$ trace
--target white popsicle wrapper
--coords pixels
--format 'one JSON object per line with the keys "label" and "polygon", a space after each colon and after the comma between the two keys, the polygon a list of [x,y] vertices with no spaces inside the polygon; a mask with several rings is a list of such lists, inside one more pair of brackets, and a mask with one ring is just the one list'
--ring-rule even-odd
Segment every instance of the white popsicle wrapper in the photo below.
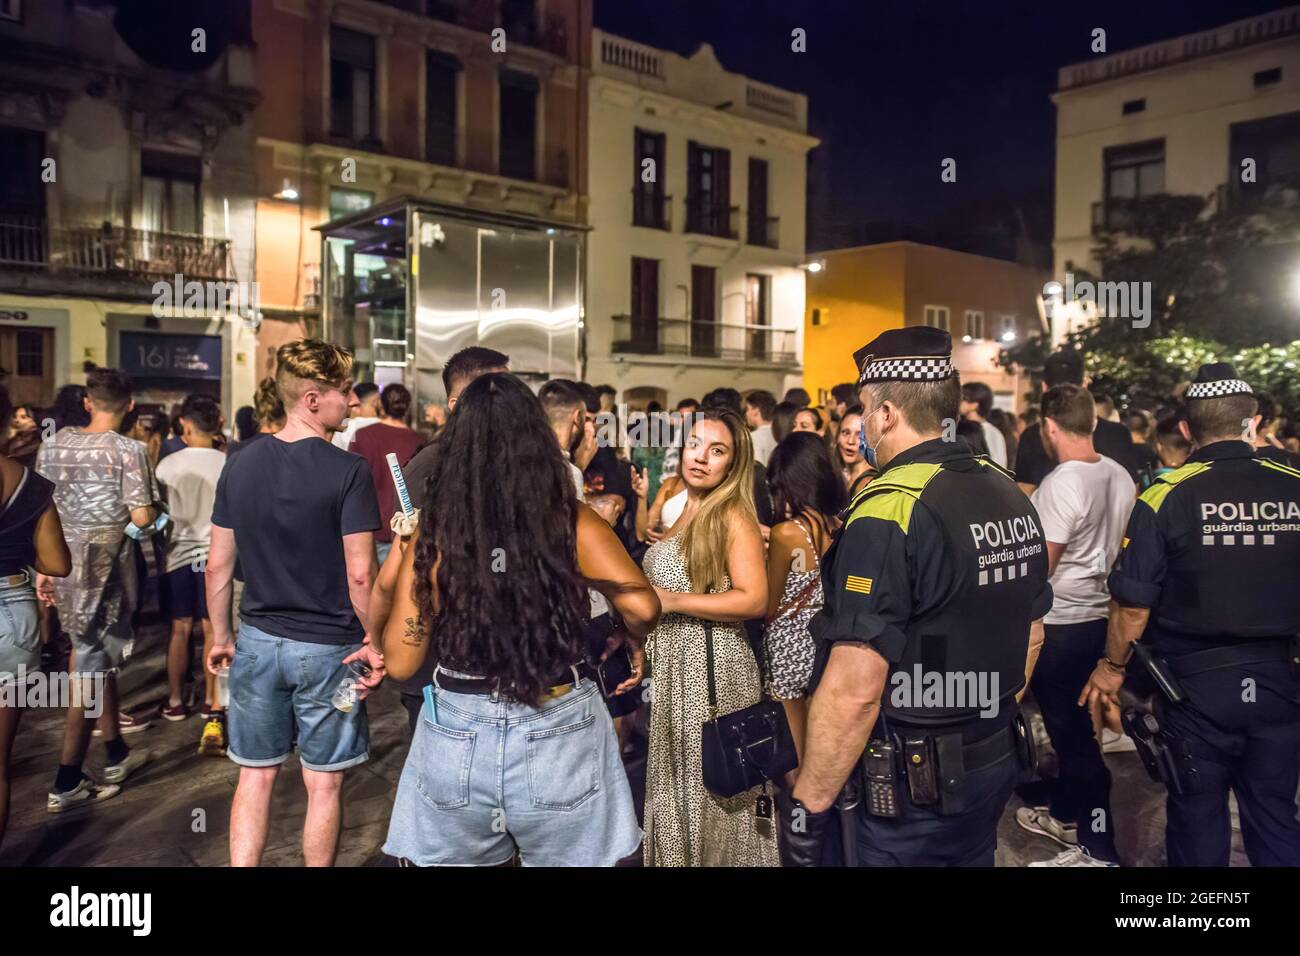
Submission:
{"label": "white popsicle wrapper", "polygon": [[395,453],[387,453],[386,458],[394,483],[400,505],[405,516],[409,517],[414,515],[415,511],[397,457]]}

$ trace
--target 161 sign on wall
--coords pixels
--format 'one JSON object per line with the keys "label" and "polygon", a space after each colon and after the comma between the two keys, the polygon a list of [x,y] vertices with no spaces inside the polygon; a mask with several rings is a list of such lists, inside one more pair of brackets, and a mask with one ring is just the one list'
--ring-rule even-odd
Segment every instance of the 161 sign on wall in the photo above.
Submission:
{"label": "161 sign on wall", "polygon": [[222,338],[214,335],[174,334],[123,331],[120,335],[120,363],[123,370],[132,377],[141,379],[156,378],[220,379],[222,374]]}

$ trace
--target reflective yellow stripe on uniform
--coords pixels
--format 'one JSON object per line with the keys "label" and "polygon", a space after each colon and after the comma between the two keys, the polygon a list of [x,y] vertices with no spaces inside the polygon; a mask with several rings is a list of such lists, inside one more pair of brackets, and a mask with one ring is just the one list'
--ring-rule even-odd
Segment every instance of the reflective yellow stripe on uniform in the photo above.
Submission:
{"label": "reflective yellow stripe on uniform", "polygon": [[1263,466],[1300,479],[1300,471],[1291,467],[1269,459],[1261,458],[1257,458],[1258,463]]}
{"label": "reflective yellow stripe on uniform", "polygon": [[975,460],[984,466],[992,469],[998,472],[1010,480],[1014,481],[1015,477],[1013,473],[987,457],[981,456],[975,456]]}
{"label": "reflective yellow stripe on uniform", "polygon": [[1154,511],[1158,512],[1165,499],[1177,484],[1189,478],[1206,471],[1211,467],[1208,463],[1200,462],[1190,462],[1171,472],[1156,479],[1155,483],[1140,495],[1139,500],[1147,504]]}
{"label": "reflective yellow stripe on uniform", "polygon": [[905,534],[908,529],[913,505],[929,482],[942,470],[940,465],[929,463],[913,463],[890,470],[867,486],[852,507],[845,524],[846,528],[859,518],[872,517],[897,523]]}

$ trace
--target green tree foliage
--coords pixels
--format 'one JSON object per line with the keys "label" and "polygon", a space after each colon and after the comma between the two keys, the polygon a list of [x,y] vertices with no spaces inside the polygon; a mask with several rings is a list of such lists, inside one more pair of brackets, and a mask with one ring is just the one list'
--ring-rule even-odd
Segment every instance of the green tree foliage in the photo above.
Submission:
{"label": "green tree foliage", "polygon": [[[1270,391],[1293,420],[1300,417],[1300,203],[1295,189],[1275,187],[1254,196],[1243,188],[1235,194],[1223,189],[1213,196],[1158,196],[1132,202],[1121,210],[1127,222],[1124,234],[1102,233],[1093,251],[1101,276],[1076,271],[1075,281],[1150,282],[1152,319],[1148,328],[1134,328],[1131,318],[1102,317],[1096,324],[1070,336],[1070,343],[1081,350],[1093,382],[1124,404],[1165,404],[1177,385],[1190,379],[1201,362],[1229,360],[1254,387]],[[1000,353],[1001,365],[1039,370],[1047,350],[1044,340],[1033,337]]]}

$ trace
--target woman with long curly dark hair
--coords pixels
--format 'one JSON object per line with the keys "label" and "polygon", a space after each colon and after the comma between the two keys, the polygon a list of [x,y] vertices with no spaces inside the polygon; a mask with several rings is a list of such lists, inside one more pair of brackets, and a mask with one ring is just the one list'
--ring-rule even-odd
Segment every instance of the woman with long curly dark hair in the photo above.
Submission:
{"label": "woman with long curly dark hair", "polygon": [[398,790],[385,851],[417,865],[498,865],[519,854],[523,865],[611,865],[635,850],[641,838],[609,713],[593,682],[583,675],[584,632],[589,612],[588,586],[603,592],[637,640],[651,631],[659,616],[659,601],[606,522],[577,500],[567,463],[537,399],[523,382],[508,373],[483,374],[464,390],[440,437],[416,540],[402,555],[393,608],[382,641],[388,675],[404,681],[431,655],[437,664]]}

